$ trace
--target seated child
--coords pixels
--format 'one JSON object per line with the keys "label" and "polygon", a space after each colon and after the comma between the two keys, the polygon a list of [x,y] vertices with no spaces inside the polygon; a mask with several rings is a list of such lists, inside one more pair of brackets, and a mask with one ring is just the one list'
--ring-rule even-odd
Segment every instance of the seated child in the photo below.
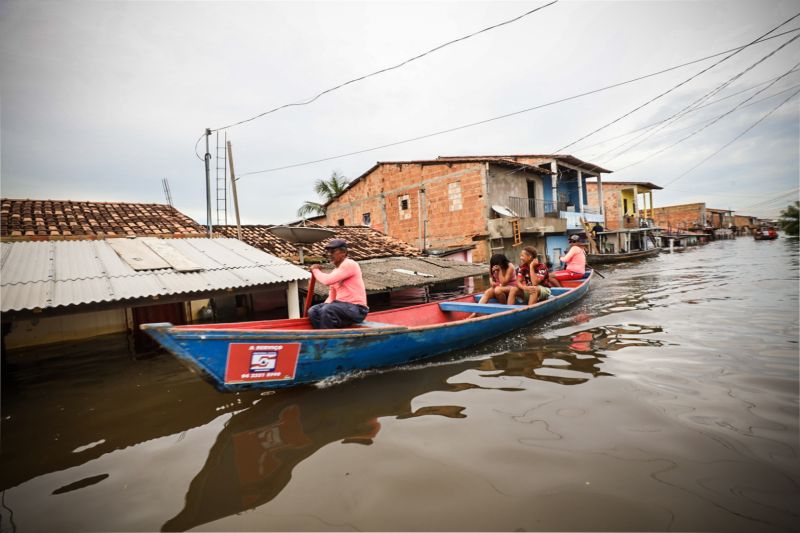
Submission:
{"label": "seated child", "polygon": [[547,300],[551,295],[551,285],[549,272],[546,265],[538,260],[538,253],[533,247],[525,246],[520,254],[520,266],[517,270],[517,286],[510,290],[508,299],[509,303],[516,303],[516,297],[518,293],[522,293],[523,301],[527,300],[527,305],[532,305],[538,302]]}

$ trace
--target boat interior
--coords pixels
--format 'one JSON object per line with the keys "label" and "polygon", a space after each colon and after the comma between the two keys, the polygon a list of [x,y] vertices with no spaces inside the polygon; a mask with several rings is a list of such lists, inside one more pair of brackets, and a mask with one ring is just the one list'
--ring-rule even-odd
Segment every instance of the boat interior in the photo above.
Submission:
{"label": "boat interior", "polygon": [[[528,306],[520,302],[516,305],[502,304],[493,299],[483,304],[478,303],[482,295],[480,292],[444,301],[427,303],[412,306],[369,313],[366,320],[350,329],[392,329],[427,326],[452,322],[467,319],[474,313],[478,319],[489,315]],[[303,318],[212,324],[200,324],[176,326],[173,329],[186,330],[218,330],[241,331],[275,330],[288,331],[313,329],[308,318]],[[562,281],[564,287],[552,288],[552,297],[557,297],[582,284],[584,280]],[[547,300],[533,305],[544,305],[551,300]]]}

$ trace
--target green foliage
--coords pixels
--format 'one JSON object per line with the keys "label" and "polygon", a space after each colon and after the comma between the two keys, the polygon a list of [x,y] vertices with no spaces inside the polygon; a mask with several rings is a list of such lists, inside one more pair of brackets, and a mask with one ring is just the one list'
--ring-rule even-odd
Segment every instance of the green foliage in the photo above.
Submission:
{"label": "green foliage", "polygon": [[800,208],[800,201],[795,201],[793,205],[790,205],[782,211],[778,223],[779,227],[789,235],[798,235],[800,218],[799,214]]}
{"label": "green foliage", "polygon": [[318,179],[314,185],[314,191],[323,199],[322,203],[310,201],[306,201],[297,212],[298,217],[306,218],[309,215],[317,216],[325,214],[325,204],[337,197],[344,191],[349,183],[346,177],[333,170],[330,179]]}

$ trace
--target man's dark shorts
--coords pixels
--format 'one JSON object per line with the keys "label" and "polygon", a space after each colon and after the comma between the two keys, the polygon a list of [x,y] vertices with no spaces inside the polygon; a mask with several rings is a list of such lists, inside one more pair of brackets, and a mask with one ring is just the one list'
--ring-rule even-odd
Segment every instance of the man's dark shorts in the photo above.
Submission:
{"label": "man's dark shorts", "polygon": [[334,302],[318,304],[311,307],[308,312],[308,317],[315,329],[328,329],[345,328],[357,323],[363,322],[369,311],[368,307],[360,305],[337,301],[332,301]]}

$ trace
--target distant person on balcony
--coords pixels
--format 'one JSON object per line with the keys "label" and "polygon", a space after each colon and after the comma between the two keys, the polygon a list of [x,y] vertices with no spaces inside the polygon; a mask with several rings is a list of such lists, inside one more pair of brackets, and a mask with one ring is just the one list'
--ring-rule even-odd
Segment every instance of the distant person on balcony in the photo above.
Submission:
{"label": "distant person on balcony", "polygon": [[592,237],[596,239],[598,234],[603,232],[604,231],[604,227],[598,222],[591,228]]}
{"label": "distant person on balcony", "polygon": [[517,269],[517,287],[512,287],[509,292],[508,303],[515,304],[517,295],[521,293],[523,301],[530,305],[547,300],[551,295],[551,285],[549,272],[547,266],[538,260],[538,253],[535,248],[526,245],[520,253],[520,265]]}
{"label": "distant person on balcony", "polygon": [[344,328],[364,321],[369,310],[367,306],[366,291],[360,267],[355,261],[347,257],[348,251],[346,242],[342,239],[333,239],[324,247],[335,267],[331,273],[325,273],[320,270],[318,265],[311,265],[311,272],[315,279],[329,287],[329,295],[324,303],[312,306],[308,312],[308,317],[314,329],[325,329]]}
{"label": "distant person on balcony", "polygon": [[569,239],[570,247],[566,255],[560,257],[560,261],[565,265],[565,269],[553,272],[553,275],[561,282],[569,280],[575,280],[582,279],[585,274],[586,268],[586,254],[583,249],[578,235],[571,235]]}

